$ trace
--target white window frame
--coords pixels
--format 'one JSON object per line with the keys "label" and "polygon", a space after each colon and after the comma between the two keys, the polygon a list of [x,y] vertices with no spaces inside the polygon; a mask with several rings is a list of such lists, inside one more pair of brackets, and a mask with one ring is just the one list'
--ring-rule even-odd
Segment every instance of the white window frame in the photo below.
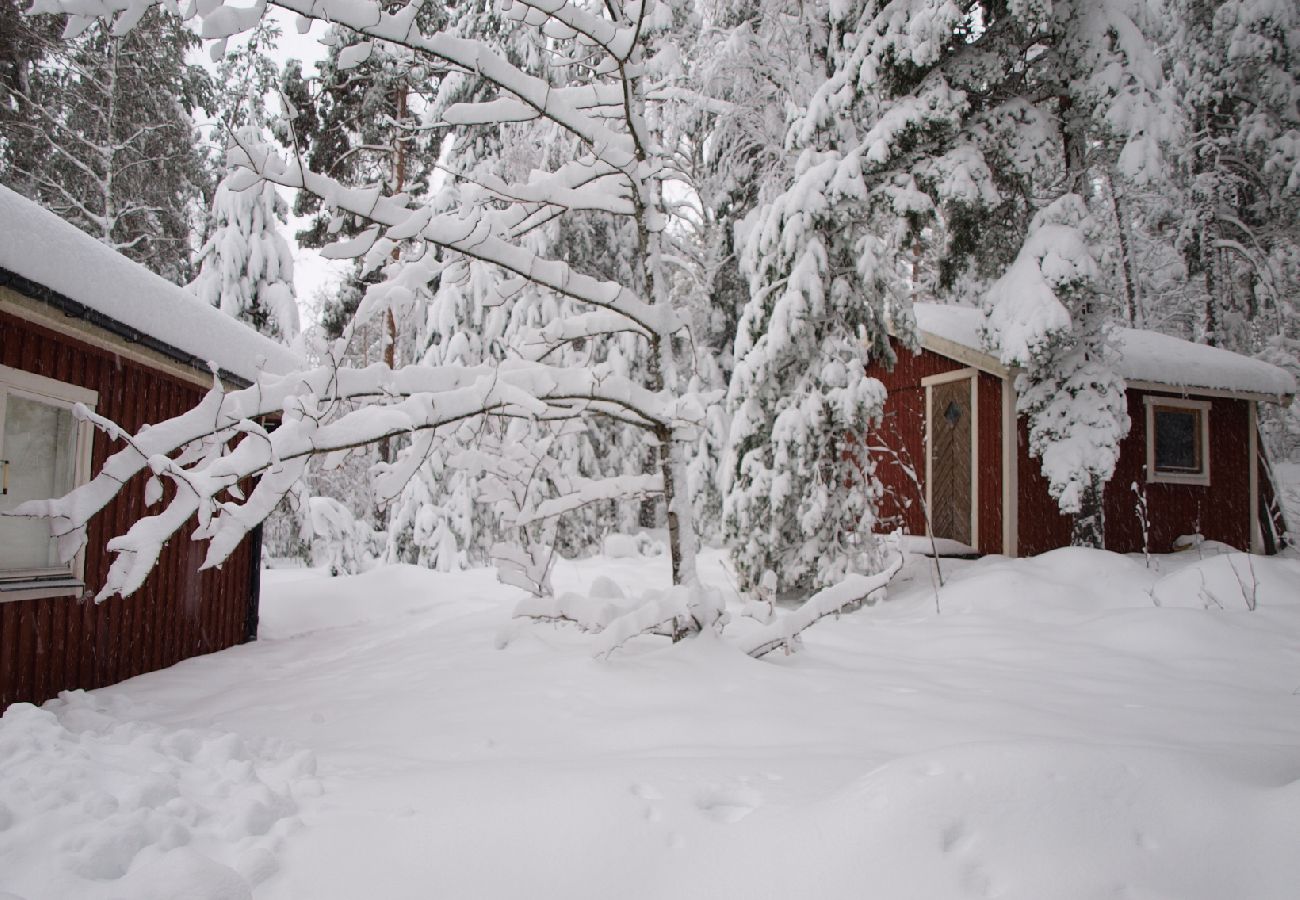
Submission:
{"label": "white window frame", "polygon": [[[1211,401],[1153,395],[1145,395],[1144,399],[1146,436],[1146,479],[1148,483],[1163,483],[1202,486],[1209,486],[1211,482],[1211,466],[1209,437]],[[1155,467],[1155,412],[1157,407],[1197,410],[1200,414],[1200,442],[1202,470],[1194,473],[1159,471]]]}
{"label": "white window frame", "polygon": [[[22,370],[0,365],[0,460],[4,460],[4,425],[8,396],[16,395],[54,406],[69,409],[79,403],[93,410],[98,403],[98,392]],[[20,570],[0,570],[0,602],[58,596],[79,595],[84,591],[84,552],[80,552],[68,564],[49,568]],[[87,483],[90,476],[93,439],[93,425],[85,420],[76,423],[76,444],[73,487]]]}

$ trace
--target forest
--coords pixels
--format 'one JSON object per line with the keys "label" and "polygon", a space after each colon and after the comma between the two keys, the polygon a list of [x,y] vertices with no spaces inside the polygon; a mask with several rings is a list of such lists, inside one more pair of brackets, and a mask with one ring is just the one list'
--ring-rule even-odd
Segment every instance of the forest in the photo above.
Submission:
{"label": "forest", "polygon": [[1295,900],[1300,882],[1300,403],[1300,2],[1282,0],[0,0],[0,900],[756,900],[1156,900]]}
{"label": "forest", "polygon": [[[337,571],[402,561],[444,571],[496,562],[503,579],[537,595],[537,616],[563,618],[548,581],[556,556],[592,552],[611,534],[663,529],[675,587],[625,628],[693,634],[720,619],[720,600],[693,587],[698,544],[725,545],[740,589],[779,596],[841,586],[835,604],[861,599],[890,565],[874,527],[880,485],[862,439],[882,413],[886,391],[866,370],[915,342],[914,300],[981,307],[988,346],[1019,371],[1017,408],[1076,545],[1102,546],[1101,495],[1130,424],[1110,337],[1118,325],[1159,331],[1300,370],[1300,11],[1282,0],[692,2],[679,0],[393,3],[370,0],[280,0],[272,5],[134,0],[4,0],[0,16],[0,179],[116,249],[302,354],[302,372],[220,397],[116,454],[92,483],[41,509],[74,537],[130,475],[145,470],[176,488],[164,511],[136,522],[121,539],[105,596],[138,588],[168,537],[196,515],[212,566],[267,517],[277,554],[303,553],[302,534],[324,536]],[[349,274],[320,297],[296,297],[287,222],[294,214],[297,244],[350,264]],[[1288,460],[1300,443],[1296,411],[1263,410],[1262,437],[1274,459]],[[280,52],[281,20],[319,37],[326,54],[310,68]],[[246,498],[235,483],[261,476]]]}

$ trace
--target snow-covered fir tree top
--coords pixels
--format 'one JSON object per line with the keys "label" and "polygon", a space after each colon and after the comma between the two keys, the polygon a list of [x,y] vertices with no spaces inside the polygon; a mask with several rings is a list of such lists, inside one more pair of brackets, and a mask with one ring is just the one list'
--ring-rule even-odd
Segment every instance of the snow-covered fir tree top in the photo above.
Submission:
{"label": "snow-covered fir tree top", "polygon": [[189,292],[133,262],[51,212],[7,188],[0,185],[0,267],[24,279],[43,286],[176,349],[217,365],[224,371],[251,382],[261,370],[283,375],[305,365],[296,354],[202,301]]}
{"label": "snow-covered fir tree top", "polygon": [[[1179,388],[1234,391],[1281,397],[1296,394],[1296,379],[1285,370],[1271,364],[1219,348],[1195,343],[1157,332],[1120,327],[1113,334],[1118,372],[1125,380],[1149,382]],[[930,335],[981,353],[992,351],[984,342],[985,315],[979,308],[917,302],[914,307],[918,330],[924,335]]]}

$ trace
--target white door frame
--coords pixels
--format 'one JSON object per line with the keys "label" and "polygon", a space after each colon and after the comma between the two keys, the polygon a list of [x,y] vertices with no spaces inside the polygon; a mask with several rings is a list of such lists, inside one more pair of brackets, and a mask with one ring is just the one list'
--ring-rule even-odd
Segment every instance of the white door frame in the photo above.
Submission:
{"label": "white door frame", "polygon": [[926,516],[932,527],[932,474],[933,460],[932,443],[933,387],[937,385],[970,379],[971,434],[970,457],[971,494],[970,511],[970,546],[979,550],[979,477],[978,460],[979,438],[979,410],[978,397],[979,371],[972,366],[961,369],[924,377],[920,382],[925,389],[925,467],[926,479],[925,490]]}
{"label": "white door frame", "polygon": [[1018,502],[1019,498],[1018,483],[1018,416],[1016,407],[1018,399],[1013,375],[1009,374],[1001,379],[1002,512],[1002,551],[1005,556],[1018,557]]}

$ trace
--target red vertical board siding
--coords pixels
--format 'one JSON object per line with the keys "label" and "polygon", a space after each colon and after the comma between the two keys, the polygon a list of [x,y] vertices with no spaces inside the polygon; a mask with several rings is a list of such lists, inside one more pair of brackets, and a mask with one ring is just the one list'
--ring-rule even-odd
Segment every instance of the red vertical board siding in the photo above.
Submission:
{"label": "red vertical board siding", "polygon": [[[883,530],[901,527],[911,534],[925,534],[924,487],[926,468],[925,378],[966,368],[964,364],[925,349],[913,354],[894,341],[897,362],[892,370],[875,361],[869,366],[868,374],[882,381],[888,392],[884,416],[870,437],[877,472],[885,491],[878,508]],[[1001,379],[980,372],[977,390],[979,432],[976,437],[978,498],[979,550],[986,553],[1002,552]],[[915,470],[915,481],[907,470],[909,466]]]}
{"label": "red vertical board siding", "polygon": [[1197,533],[1244,550],[1249,549],[1250,517],[1249,470],[1249,409],[1247,401],[1213,397],[1209,413],[1209,450],[1210,484],[1206,486],[1146,482],[1146,423],[1144,398],[1175,395],[1129,390],[1128,411],[1133,426],[1121,446],[1121,457],[1115,473],[1106,490],[1106,548],[1121,552],[1140,552],[1144,545],[1134,484],[1145,494],[1149,521],[1148,538],[1151,552],[1169,552],[1178,536]]}
{"label": "red vertical board siding", "polygon": [[33,670],[32,689],[35,694],[43,695],[49,692],[52,676],[51,615],[50,604],[32,601],[33,645]]}
{"label": "red vertical board siding", "polygon": [[925,534],[924,484],[926,471],[925,420],[925,390],[921,383],[923,378],[963,368],[960,363],[925,350],[913,353],[896,341],[890,341],[897,359],[891,370],[876,360],[870,363],[867,374],[880,380],[888,392],[882,419],[870,436],[869,443],[875,449],[872,454],[884,492],[878,508],[881,531],[902,527],[909,534]]}
{"label": "red vertical board siding", "polygon": [[[41,702],[64,690],[98,687],[165,666],[197,654],[221,649],[243,641],[250,587],[251,548],[243,544],[222,568],[199,574],[205,546],[191,541],[188,527],[170,541],[143,587],[130,598],[114,597],[97,606],[92,599],[105,581],[112,559],[103,546],[143,516],[159,511],[143,507],[144,476],[139,476],[89,526],[85,558],[86,596],[0,602],[0,709],[14,702]],[[143,424],[181,413],[202,399],[203,388],[21,319],[0,313],[0,364],[96,390],[100,395],[97,411],[133,432]],[[92,448],[92,471],[98,471],[109,454],[121,446],[96,433]]]}
{"label": "red vertical board siding", "polygon": [[[1145,391],[1129,390],[1127,400],[1132,429],[1122,443],[1115,473],[1104,491],[1106,549],[1123,553],[1139,552],[1144,548],[1134,484],[1146,495],[1149,549],[1153,552],[1170,552],[1177,537],[1195,532],[1244,550],[1249,548],[1249,524],[1248,407],[1245,401],[1215,397],[1211,402],[1209,430],[1210,486],[1147,483],[1145,479],[1146,448]],[[1028,458],[1026,426],[1021,420],[1019,551],[1023,555],[1032,555],[1070,544],[1071,521],[1059,513],[1055,501],[1050,497],[1037,460]]]}
{"label": "red vertical board siding", "polygon": [[977,549],[984,554],[1001,553],[1003,549],[1002,534],[1002,379],[987,373],[980,373],[977,394],[979,406],[978,461],[978,509],[979,537]]}
{"label": "red vertical board siding", "polygon": [[1039,460],[1029,456],[1027,420],[1021,415],[1017,426],[1018,508],[1018,556],[1031,556],[1070,544],[1072,521],[1060,513],[1057,503],[1050,495],[1047,480],[1042,474]]}
{"label": "red vertical board siding", "polygon": [[13,603],[0,604],[0,708],[13,701],[13,694],[18,676],[17,660],[18,654],[18,603]]}

